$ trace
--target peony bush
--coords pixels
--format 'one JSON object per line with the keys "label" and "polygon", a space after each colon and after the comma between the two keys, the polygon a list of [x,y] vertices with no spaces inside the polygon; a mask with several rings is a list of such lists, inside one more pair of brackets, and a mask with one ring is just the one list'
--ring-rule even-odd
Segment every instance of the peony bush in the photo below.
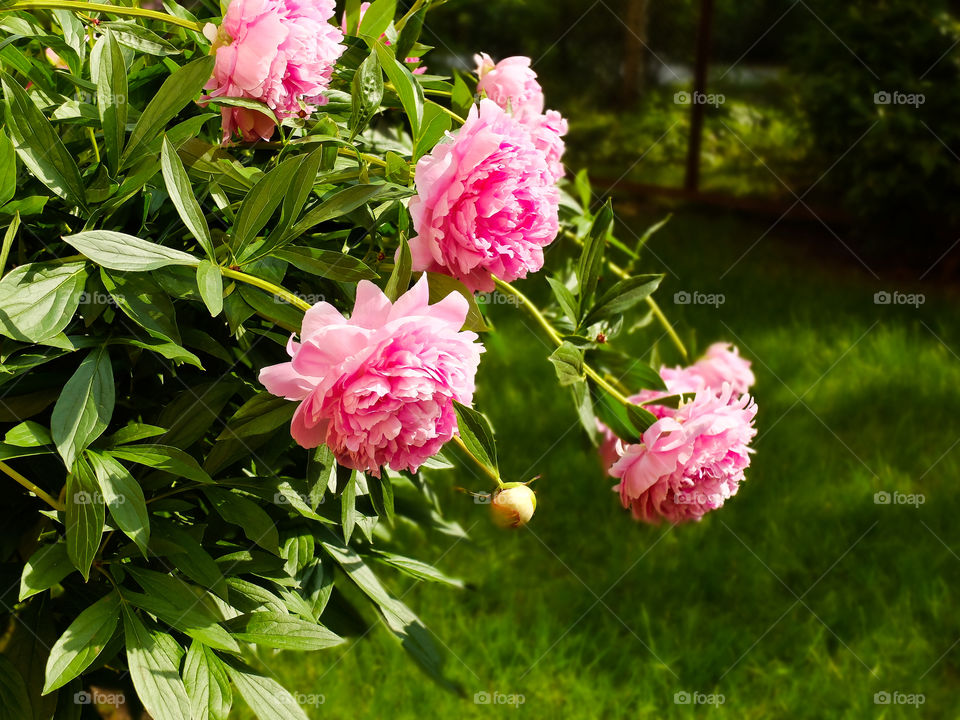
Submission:
{"label": "peony bush", "polygon": [[[0,6],[0,58],[4,124],[0,132],[0,433],[0,459],[7,523],[2,536],[6,629],[0,654],[0,704],[11,717],[78,718],[94,692],[110,687],[158,720],[222,719],[242,700],[261,718],[306,718],[305,712],[259,661],[272,651],[319,651],[344,642],[343,619],[368,602],[418,663],[441,683],[443,657],[418,615],[386,589],[383,573],[401,572],[423,581],[463,584],[403,551],[411,536],[463,535],[460,525],[444,518],[434,488],[480,475],[491,521],[512,529],[532,521],[538,502],[531,478],[504,478],[499,468],[494,430],[473,400],[489,322],[476,293],[500,293],[535,322],[551,345],[558,392],[568,393],[604,467],[590,481],[646,523],[696,521],[734,496],[746,475],[756,412],[749,362],[722,343],[688,366],[659,368],[657,339],[666,336],[681,359],[688,352],[653,298],[663,276],[634,273],[641,251],[616,237],[611,203],[596,204],[585,172],[569,173],[562,163],[567,121],[547,105],[529,58],[477,56],[476,74],[432,75],[420,33],[431,2],[417,0],[403,13],[395,1],[233,0],[215,18],[209,5],[115,6],[71,0],[11,0]],[[648,358],[623,352],[628,334],[647,333]]]}

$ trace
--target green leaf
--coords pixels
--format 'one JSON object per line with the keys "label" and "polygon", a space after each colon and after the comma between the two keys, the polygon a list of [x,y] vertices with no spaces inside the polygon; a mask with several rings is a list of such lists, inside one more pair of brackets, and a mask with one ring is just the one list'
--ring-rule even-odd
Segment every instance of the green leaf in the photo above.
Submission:
{"label": "green leaf", "polygon": [[601,388],[590,386],[594,402],[593,409],[596,417],[608,427],[619,438],[627,443],[641,442],[640,433],[633,425],[627,413],[625,406]]}
{"label": "green leaf", "polygon": [[563,311],[572,322],[576,323],[579,316],[579,306],[576,298],[570,290],[560,281],[551,277],[547,277],[546,279],[552,290],[554,295]]}
{"label": "green leaf", "polygon": [[194,193],[193,188],[182,163],[175,149],[168,139],[164,136],[161,149],[161,168],[167,192],[183,222],[191,233],[198,241],[210,260],[216,262],[216,257],[207,222]]}
{"label": "green leaf", "polygon": [[116,38],[108,27],[91,52],[91,64],[98,68],[97,82],[97,99],[98,111],[104,136],[106,155],[113,175],[119,172],[120,157],[125,137],[128,109],[127,101],[128,93],[127,75],[123,56]]}
{"label": "green leaf", "polygon": [[448,576],[433,566],[415,559],[383,551],[377,551],[377,558],[382,562],[401,571],[407,575],[414,578],[447,585],[461,589],[465,587],[462,580]]}
{"label": "green leaf", "polygon": [[267,223],[284,198],[299,167],[300,163],[298,158],[289,158],[262,177],[246,195],[238,211],[232,234],[232,246],[236,255],[240,256],[246,247]]}
{"label": "green leaf", "polygon": [[383,196],[392,191],[396,191],[398,187],[385,184],[357,184],[337,192],[316,206],[312,208],[286,233],[285,240],[289,240],[303,234],[320,223],[340,217],[347,214],[368,203],[379,196]]}
{"label": "green leaf", "polygon": [[664,276],[659,274],[635,276],[618,282],[597,299],[592,310],[582,322],[580,327],[585,328],[601,320],[621,314],[647,298],[658,288]]}
{"label": "green leaf", "polygon": [[79,453],[104,432],[113,413],[115,398],[114,380],[109,355],[104,345],[90,352],[67,382],[54,407],[51,418],[51,432],[53,440],[68,470],[72,468],[74,460]]}
{"label": "green leaf", "polygon": [[398,38],[395,48],[396,57],[402,61],[409,56],[421,33],[425,17],[428,10],[428,5],[423,5],[414,15],[409,17],[400,32]]}
{"label": "green leaf", "polygon": [[255,673],[251,670],[236,663],[228,663],[226,669],[238,692],[259,720],[309,720],[294,697],[275,680]]}
{"label": "green leaf", "polygon": [[24,679],[19,669],[5,655],[0,655],[0,720],[33,720],[31,698]]}
{"label": "green leaf", "polygon": [[367,126],[370,120],[380,108],[384,90],[383,75],[376,52],[372,50],[367,58],[362,62],[356,71],[352,83],[352,111],[349,124],[351,130],[350,141]]}
{"label": "green leaf", "polygon": [[97,657],[112,637],[119,618],[121,603],[119,594],[113,591],[80,613],[57,641],[51,650],[46,667],[46,678],[43,693],[46,694],[62,686],[83,672]]}
{"label": "green leaf", "polygon": [[164,650],[163,634],[149,631],[131,609],[124,604],[123,612],[128,668],[137,695],[145,708],[155,720],[190,720],[190,703],[178,667]]}
{"label": "green leaf", "polygon": [[4,438],[4,442],[8,444],[20,447],[36,447],[46,445],[52,445],[52,438],[47,428],[33,421],[26,421],[16,426],[7,432]]}
{"label": "green leaf", "polygon": [[[14,197],[16,190],[16,153],[13,144],[0,127],[0,207],[6,203]],[[5,264],[0,262],[0,273]]]}
{"label": "green leaf", "polygon": [[227,522],[238,526],[249,540],[275,555],[280,555],[279,538],[276,526],[269,514],[254,501],[232,492],[219,488],[206,488],[205,494],[221,517]]}
{"label": "green leaf", "polygon": [[157,56],[164,56],[180,54],[179,50],[169,42],[149,29],[134,22],[113,21],[100,24],[100,28],[107,28],[114,34],[118,43],[142,53]]}
{"label": "green leaf", "polygon": [[401,237],[401,244],[395,265],[384,291],[387,297],[394,303],[409,288],[412,271],[412,258],[410,249],[406,238]]}
{"label": "green leaf", "polygon": [[21,578],[19,597],[21,601],[46,590],[61,582],[74,569],[67,552],[67,547],[63,541],[41,546],[30,558],[25,565]]}
{"label": "green leaf", "polygon": [[232,635],[242,641],[253,643],[264,647],[307,651],[324,649],[342,644],[346,641],[322,625],[297,618],[288,614],[275,611],[260,611],[233,619],[228,624]]}
{"label": "green leaf", "polygon": [[290,185],[283,199],[280,221],[276,224],[259,252],[263,253],[279,245],[289,229],[298,218],[306,202],[313,190],[324,156],[324,149],[321,147],[308,154],[300,156],[297,160],[298,166]]}
{"label": "green leaf", "polygon": [[389,475],[385,473],[379,478],[372,476],[367,477],[367,481],[370,498],[378,515],[389,522],[392,522],[395,513],[393,488]]}
{"label": "green leaf", "polygon": [[89,570],[100,544],[105,522],[105,513],[104,502],[98,483],[85,462],[78,462],[75,472],[68,475],[66,485],[66,509],[65,513],[67,553],[72,563],[81,573],[85,580],[89,580]]}
{"label": "green leaf", "polygon": [[356,505],[357,483],[357,471],[353,469],[341,495],[341,523],[343,531],[344,542],[348,544],[356,523],[357,515]]}
{"label": "green leaf", "polygon": [[286,300],[277,295],[247,286],[239,286],[239,295],[248,305],[264,317],[274,322],[289,332],[297,332],[302,324],[303,316],[303,311],[290,305]]}
{"label": "green leaf", "polygon": [[395,17],[397,0],[376,0],[369,7],[363,15],[359,27],[359,35],[376,40],[385,32]]}
{"label": "green leaf", "polygon": [[415,139],[420,137],[424,111],[424,96],[422,88],[409,69],[395,58],[393,51],[386,47],[381,40],[374,40],[373,45],[379,57],[381,65],[386,73],[398,96],[411,125],[412,135]]}
{"label": "green leaf", "polygon": [[387,151],[386,156],[386,166],[385,175],[388,181],[404,185],[408,184],[410,177],[410,165],[406,159],[396,153],[391,151]]}
{"label": "green leaf", "polygon": [[83,261],[51,265],[36,263],[22,265],[8,273],[0,282],[0,332],[14,339],[24,342],[41,342],[51,338],[63,331],[70,322],[79,305],[87,275],[86,265]]}
{"label": "green leaf", "polygon": [[483,332],[489,329],[477,304],[475,295],[460,281],[444,274],[428,272],[429,299],[431,304],[435,304],[453,292],[459,292],[468,302],[468,313],[462,330]]}
{"label": "green leaf", "polygon": [[577,268],[577,275],[579,286],[580,313],[586,313],[592,306],[592,301],[603,267],[605,243],[614,218],[611,202],[608,200],[595,218],[584,244]]}
{"label": "green leaf", "polygon": [[474,409],[454,401],[454,407],[456,414],[458,426],[457,432],[464,444],[475,458],[498,474],[497,456],[493,430],[486,417]]}
{"label": "green leaf", "polygon": [[224,105],[234,107],[239,107],[261,113],[270,119],[275,125],[279,125],[280,122],[273,110],[264,102],[250,98],[220,96],[204,101],[215,106]]}
{"label": "green leaf", "polygon": [[413,160],[415,161],[432,150],[437,143],[444,137],[446,132],[451,129],[452,119],[441,106],[429,100],[425,106],[421,133],[416,139],[413,150]]}
{"label": "green leaf", "polygon": [[143,143],[150,143],[159,135],[162,128],[201,91],[212,75],[215,59],[214,55],[206,55],[178,69],[167,78],[142,113],[132,132],[122,156],[121,165],[126,166]]}
{"label": "green leaf", "polygon": [[322,277],[343,282],[357,282],[363,279],[374,279],[380,277],[375,271],[360,260],[348,254],[338,252],[307,247],[287,247],[282,250],[276,251],[274,256],[290,263],[299,270]]}
{"label": "green leaf", "polygon": [[388,626],[400,641],[406,651],[433,677],[442,683],[449,684],[442,676],[442,659],[433,641],[431,634],[416,615],[405,604],[390,595],[370,568],[363,562],[362,558],[331,531],[322,531],[322,535],[318,535],[324,549],[356,585],[365,594],[376,604]]}
{"label": "green leaf", "polygon": [[146,558],[150,532],[149,518],[143,492],[139,484],[125,467],[109,455],[88,451],[87,456],[91,462],[104,499],[111,516],[116,524],[141,550]]}
{"label": "green leaf", "polygon": [[[152,587],[149,593],[139,593],[128,590],[123,591],[124,602],[146,611],[174,629],[218,650],[239,654],[240,647],[236,640],[220,625],[210,611],[201,603],[201,598],[189,592],[177,594],[171,591],[169,586],[159,584],[159,588]],[[141,571],[134,573],[139,582]],[[170,577],[173,584],[180,582]]]}
{"label": "green leaf", "polygon": [[561,386],[572,385],[584,380],[584,350],[575,346],[571,343],[565,341],[549,356],[549,360],[554,364],[558,379]]}
{"label": "green leaf", "polygon": [[59,134],[19,84],[7,74],[0,70],[0,80],[4,93],[5,121],[18,154],[31,173],[53,192],[69,202],[86,210],[86,197],[79,169],[73,157],[67,150],[60,138]]}
{"label": "green leaf", "polygon": [[190,701],[192,720],[227,720],[232,704],[232,692],[229,677],[223,664],[211,649],[195,640],[191,643],[185,659],[183,673],[184,684]]}
{"label": "green leaf", "polygon": [[21,222],[19,211],[14,211],[12,219],[5,232],[0,250],[0,277],[2,277],[5,271],[8,258],[11,249]]}
{"label": "green leaf", "polygon": [[211,316],[215,317],[220,314],[223,308],[223,284],[222,275],[219,266],[207,260],[202,260],[199,265],[197,271],[197,283],[200,294]]}
{"label": "green leaf", "polygon": [[175,447],[156,444],[145,444],[143,445],[127,445],[110,450],[109,454],[118,459],[145,465],[154,469],[203,483],[213,483],[212,478],[202,469],[194,458],[185,452]]}
{"label": "green leaf", "polygon": [[171,265],[182,265],[196,267],[199,263],[199,259],[187,253],[160,245],[123,233],[105,230],[93,230],[62,237],[63,240],[94,262],[106,269],[130,271],[148,271]]}
{"label": "green leaf", "polygon": [[180,334],[176,324],[176,317],[172,301],[166,292],[147,273],[123,273],[113,274],[101,269],[101,278],[106,289],[122,312],[154,337],[180,345]]}

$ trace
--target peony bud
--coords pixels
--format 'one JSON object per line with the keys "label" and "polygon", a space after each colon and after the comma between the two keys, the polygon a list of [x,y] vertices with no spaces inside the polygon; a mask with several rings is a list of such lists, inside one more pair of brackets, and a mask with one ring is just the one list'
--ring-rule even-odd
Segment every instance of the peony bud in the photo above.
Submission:
{"label": "peony bud", "polygon": [[508,483],[494,495],[491,505],[495,521],[503,527],[519,527],[526,524],[532,517],[536,508],[536,495],[530,488],[521,483]]}

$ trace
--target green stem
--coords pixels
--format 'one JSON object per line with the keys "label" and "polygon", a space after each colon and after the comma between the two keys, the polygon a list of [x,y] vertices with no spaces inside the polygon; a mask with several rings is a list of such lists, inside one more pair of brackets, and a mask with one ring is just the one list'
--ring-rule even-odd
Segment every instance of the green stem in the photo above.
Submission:
{"label": "green stem", "polygon": [[[681,354],[684,360],[688,360],[688,351],[676,331],[652,296],[647,296],[646,301],[653,314],[661,324],[670,338]],[[630,274],[616,264],[607,259],[607,265],[612,272],[622,279],[629,279]],[[565,230],[563,234],[570,238],[577,244],[582,246],[582,240],[569,230]]]}
{"label": "green stem", "polygon": [[18,472],[5,463],[0,462],[0,470],[4,473],[51,506],[54,510],[61,511],[65,509],[64,505],[58,500],[54,498]]}
{"label": "green stem", "polygon": [[371,155],[357,152],[349,148],[340,147],[338,150],[338,154],[342,154],[350,157],[362,159],[371,164],[380,166],[381,167],[386,167],[386,162],[378,157]]}
{"label": "green stem", "polygon": [[311,305],[287,290],[279,286],[257,277],[246,273],[228,268],[221,267],[221,273],[225,276],[253,286],[273,294],[285,300],[292,305],[305,312],[311,308]]}
{"label": "green stem", "polygon": [[195,31],[202,32],[205,23],[186,20],[161,12],[139,8],[125,7],[96,3],[85,2],[81,0],[21,0],[2,8],[0,12],[36,9],[62,9],[83,12],[98,12],[123,17],[142,17],[178,26]]}
{"label": "green stem", "polygon": [[[554,343],[559,347],[564,342],[556,330],[535,304],[520,291],[512,285],[493,276],[494,283],[503,291],[516,297],[543,329]],[[585,362],[583,366],[586,374],[619,402],[625,405],[631,404],[628,398]]]}
{"label": "green stem", "polygon": [[505,485],[499,475],[493,470],[483,463],[470,451],[462,440],[459,435],[454,435],[453,440],[456,445],[491,479],[496,483],[499,488]]}

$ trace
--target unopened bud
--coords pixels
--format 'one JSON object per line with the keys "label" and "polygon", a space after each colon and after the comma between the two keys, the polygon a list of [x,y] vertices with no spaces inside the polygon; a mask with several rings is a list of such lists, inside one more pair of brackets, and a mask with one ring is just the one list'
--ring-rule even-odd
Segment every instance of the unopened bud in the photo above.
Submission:
{"label": "unopened bud", "polygon": [[536,508],[536,495],[530,488],[521,483],[508,483],[494,495],[491,506],[495,521],[503,527],[519,527],[526,524],[532,517]]}

